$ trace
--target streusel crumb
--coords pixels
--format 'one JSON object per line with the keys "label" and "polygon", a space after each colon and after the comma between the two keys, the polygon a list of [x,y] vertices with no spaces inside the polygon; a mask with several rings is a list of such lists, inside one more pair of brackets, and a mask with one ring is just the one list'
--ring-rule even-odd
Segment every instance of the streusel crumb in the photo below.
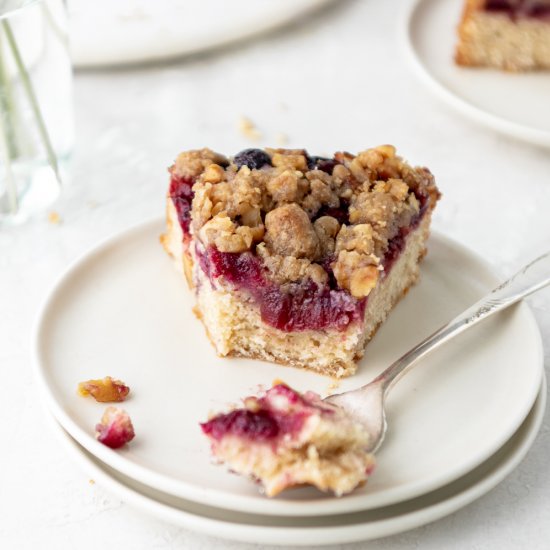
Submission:
{"label": "streusel crumb", "polygon": [[257,141],[257,140],[261,139],[262,135],[253,122],[248,118],[243,116],[239,118],[238,128],[240,133],[247,138],[253,141]]}
{"label": "streusel crumb", "polygon": [[384,145],[354,155],[344,152],[338,153],[331,159],[309,156],[306,151],[298,149],[251,149],[241,152],[232,161],[208,149],[181,153],[171,170],[174,177],[192,180],[193,196],[191,230],[205,247],[212,245],[222,252],[240,253],[250,251],[261,257],[271,279],[280,285],[310,279],[319,284],[325,284],[332,270],[337,284],[357,298],[367,296],[376,283],[383,267],[381,261],[388,250],[389,242],[421,212],[421,202],[434,204],[439,195],[432,175],[426,168],[413,168],[397,155],[394,146]]}
{"label": "streusel crumb", "polygon": [[54,225],[58,225],[62,222],[61,217],[58,212],[53,211],[48,214],[48,222]]}

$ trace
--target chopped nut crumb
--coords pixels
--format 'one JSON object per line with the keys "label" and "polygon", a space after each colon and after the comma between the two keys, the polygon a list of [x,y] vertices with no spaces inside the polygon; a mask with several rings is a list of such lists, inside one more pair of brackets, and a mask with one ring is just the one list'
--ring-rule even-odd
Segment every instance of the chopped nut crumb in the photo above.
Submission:
{"label": "chopped nut crumb", "polygon": [[379,272],[376,266],[369,265],[355,270],[351,275],[349,285],[349,289],[352,295],[358,298],[366,297],[376,285],[379,276]]}
{"label": "chopped nut crumb", "polygon": [[115,380],[109,376],[102,379],[90,380],[78,384],[78,393],[82,396],[87,396],[91,395],[97,402],[121,402],[125,400],[128,395],[130,388],[121,381],[119,380]]}

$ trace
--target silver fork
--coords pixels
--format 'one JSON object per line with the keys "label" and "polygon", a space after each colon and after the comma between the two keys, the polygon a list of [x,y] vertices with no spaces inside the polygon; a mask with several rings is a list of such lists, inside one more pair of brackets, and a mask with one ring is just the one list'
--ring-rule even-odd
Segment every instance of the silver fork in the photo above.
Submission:
{"label": "silver fork", "polygon": [[534,260],[509,279],[473,305],[429,336],[398,359],[371,382],[357,389],[329,396],[325,400],[346,410],[358,420],[364,423],[370,437],[369,451],[374,452],[379,448],[385,437],[387,426],[385,410],[385,400],[390,390],[399,379],[407,372],[409,368],[434,349],[493,314],[506,308],[532,293],[550,284],[550,252]]}

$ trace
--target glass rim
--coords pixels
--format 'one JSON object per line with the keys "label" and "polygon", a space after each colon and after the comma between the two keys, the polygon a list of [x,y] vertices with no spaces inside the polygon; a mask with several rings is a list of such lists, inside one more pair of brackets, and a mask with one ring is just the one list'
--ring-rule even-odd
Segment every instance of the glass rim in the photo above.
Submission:
{"label": "glass rim", "polygon": [[6,19],[21,10],[22,10],[30,5],[38,3],[44,0],[0,0],[0,20]]}

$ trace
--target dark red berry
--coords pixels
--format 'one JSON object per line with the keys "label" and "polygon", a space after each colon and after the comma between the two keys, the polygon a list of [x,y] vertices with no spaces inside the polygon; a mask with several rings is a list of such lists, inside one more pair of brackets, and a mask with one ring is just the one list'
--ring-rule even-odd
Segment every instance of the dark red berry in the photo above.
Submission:
{"label": "dark red berry", "polygon": [[220,440],[225,436],[229,434],[252,439],[265,441],[276,438],[279,433],[279,426],[277,421],[269,411],[261,410],[257,412],[253,412],[245,409],[238,409],[225,414],[219,415],[206,422],[201,424],[201,428],[204,433],[216,440]]}
{"label": "dark red berry", "polygon": [[311,156],[307,155],[307,162],[309,170],[321,170],[327,173],[332,174],[335,165],[339,163],[335,160],[324,157],[318,156]]}
{"label": "dark red berry", "polygon": [[331,207],[323,206],[317,213],[315,217],[317,219],[323,216],[329,216],[333,217],[341,224],[349,224],[349,202],[341,198],[339,207]]}
{"label": "dark red berry", "polygon": [[508,0],[487,0],[485,6],[485,10],[490,11],[514,11],[512,3]]}
{"label": "dark red berry", "polygon": [[194,179],[172,175],[170,186],[169,193],[177,212],[180,224],[185,235],[189,235],[189,230],[191,218],[191,205],[194,193],[192,189],[194,183]]}
{"label": "dark red berry", "polygon": [[271,160],[268,154],[264,151],[260,149],[250,148],[251,149],[246,149],[240,152],[234,157],[233,162],[239,169],[245,165],[252,169],[259,169],[266,165],[271,165]]}

